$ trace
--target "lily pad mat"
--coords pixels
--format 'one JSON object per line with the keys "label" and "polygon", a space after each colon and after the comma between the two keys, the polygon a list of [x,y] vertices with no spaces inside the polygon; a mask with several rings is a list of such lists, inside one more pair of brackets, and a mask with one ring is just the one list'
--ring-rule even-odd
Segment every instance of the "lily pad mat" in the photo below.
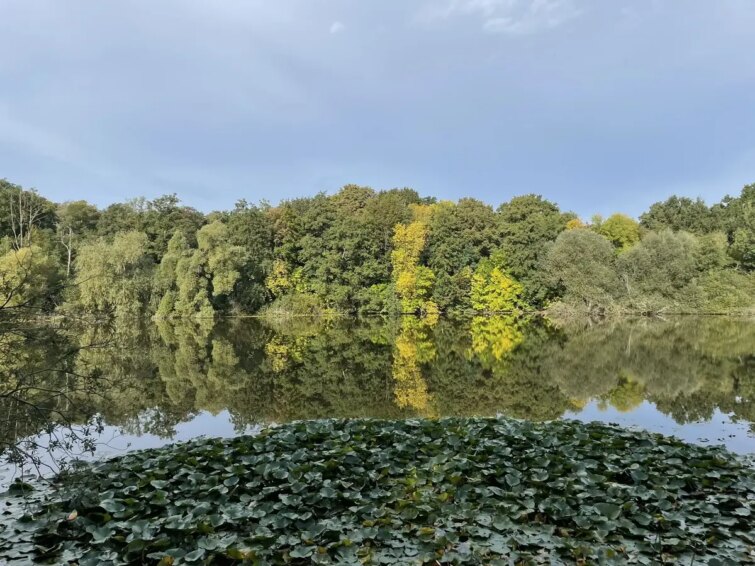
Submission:
{"label": "lily pad mat", "polygon": [[[0,563],[33,558],[43,563],[114,564],[312,564],[490,564],[657,563],[665,561],[687,564],[741,563],[755,560],[755,471],[725,449],[693,446],[671,438],[604,425],[562,421],[539,423],[501,419],[446,419],[434,420],[335,420],[300,422],[266,429],[262,434],[226,440],[206,439],[138,452],[84,468],[47,492],[6,494],[0,501]],[[25,512],[18,509],[21,495],[33,499]]]}

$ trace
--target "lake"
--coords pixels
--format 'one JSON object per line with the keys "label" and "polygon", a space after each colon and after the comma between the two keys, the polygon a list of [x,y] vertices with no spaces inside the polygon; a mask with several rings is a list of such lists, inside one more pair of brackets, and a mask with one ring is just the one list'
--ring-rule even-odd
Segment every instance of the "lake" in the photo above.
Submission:
{"label": "lake", "polygon": [[[723,444],[739,454],[755,454],[755,320],[742,318],[710,317],[678,317],[665,320],[644,318],[560,327],[540,318],[488,317],[430,320],[407,317],[398,319],[298,318],[276,321],[249,318],[191,321],[134,321],[117,325],[85,325],[66,322],[2,332],[2,372],[12,380],[34,379],[24,403],[0,394],[0,436],[7,443],[26,438],[48,443],[51,433],[59,439],[97,414],[102,427],[89,431],[96,458],[203,436],[229,436],[254,432],[264,424],[334,417],[392,418],[499,415],[532,420],[570,419],[611,422],[672,435],[694,443]],[[0,489],[18,470],[13,465],[0,468]],[[56,452],[76,453],[80,446],[63,442]]]}

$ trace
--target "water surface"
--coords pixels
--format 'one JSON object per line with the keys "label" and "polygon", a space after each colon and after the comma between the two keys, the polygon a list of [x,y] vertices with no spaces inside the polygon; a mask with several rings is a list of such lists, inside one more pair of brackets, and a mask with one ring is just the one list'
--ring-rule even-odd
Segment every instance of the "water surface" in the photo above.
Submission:
{"label": "water surface", "polygon": [[[95,458],[206,435],[226,436],[257,431],[263,424],[329,417],[371,417],[390,418],[499,415],[536,420],[567,418],[604,421],[674,435],[694,443],[722,444],[739,453],[755,453],[755,320],[719,317],[660,320],[641,319],[558,328],[544,320],[502,317],[431,321],[407,317],[402,319],[295,319],[273,323],[250,318],[215,321],[138,322],[109,326],[63,324],[29,329],[4,349],[3,374],[5,381],[33,375],[48,393],[33,392],[32,399],[57,421],[76,426],[97,413],[105,426],[95,434]],[[3,442],[35,437],[47,425],[42,412],[0,396],[0,410],[9,416],[0,423]],[[0,468],[0,483],[7,482],[16,467]]]}

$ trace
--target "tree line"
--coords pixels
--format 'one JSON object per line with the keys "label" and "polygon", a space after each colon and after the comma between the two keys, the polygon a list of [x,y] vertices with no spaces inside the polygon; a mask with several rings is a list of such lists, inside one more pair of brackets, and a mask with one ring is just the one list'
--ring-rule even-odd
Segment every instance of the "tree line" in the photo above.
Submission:
{"label": "tree line", "polygon": [[149,200],[141,198],[100,209],[84,200],[55,203],[32,191],[0,179],[0,308],[84,314],[106,317],[154,316],[158,318],[194,317],[261,312],[315,314],[331,312],[435,314],[452,311],[504,312],[549,309],[592,313],[623,312],[746,312],[755,304],[755,183],[711,206],[701,200],[675,196],[652,205],[638,220],[619,213],[586,221],[538,195],[517,196],[495,208],[471,197],[452,202],[427,198],[408,188],[379,191],[349,184],[336,193],[281,201],[277,206],[240,200],[233,210],[204,213],[184,205],[172,194]]}

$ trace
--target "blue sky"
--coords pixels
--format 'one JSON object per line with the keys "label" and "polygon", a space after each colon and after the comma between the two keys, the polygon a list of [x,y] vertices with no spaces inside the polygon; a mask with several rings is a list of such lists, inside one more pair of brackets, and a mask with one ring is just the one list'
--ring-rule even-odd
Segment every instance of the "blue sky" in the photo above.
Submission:
{"label": "blue sky", "polygon": [[1,0],[0,15],[0,176],[38,190],[57,201],[85,198],[101,206],[133,197],[177,192],[184,202],[206,211],[231,207],[237,199],[277,201],[355,183],[381,188],[412,186],[423,194],[452,199],[471,195],[495,205],[519,194],[535,191],[584,216],[622,211],[635,215],[672,193],[716,201],[755,178],[755,0],[216,0],[126,0],[115,2],[80,0]]}

